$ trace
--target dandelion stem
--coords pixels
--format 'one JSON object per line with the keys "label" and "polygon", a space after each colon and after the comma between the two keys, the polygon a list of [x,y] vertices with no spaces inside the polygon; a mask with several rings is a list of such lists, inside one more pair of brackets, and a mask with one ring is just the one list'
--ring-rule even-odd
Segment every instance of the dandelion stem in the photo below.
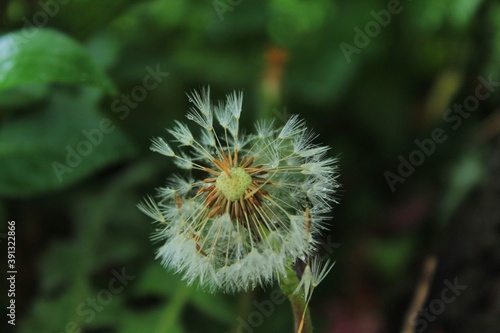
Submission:
{"label": "dandelion stem", "polygon": [[[287,295],[291,304],[294,318],[295,326],[295,333],[313,333],[313,328],[311,318],[307,303],[305,297],[299,293],[295,292],[300,282],[295,271],[291,268],[287,270],[286,277],[283,278],[280,285],[281,290]],[[292,265],[288,266],[292,268]]]}
{"label": "dandelion stem", "polygon": [[302,297],[298,295],[288,295],[291,304],[295,322],[295,333],[313,333],[313,328],[311,319],[310,312],[307,305]]}

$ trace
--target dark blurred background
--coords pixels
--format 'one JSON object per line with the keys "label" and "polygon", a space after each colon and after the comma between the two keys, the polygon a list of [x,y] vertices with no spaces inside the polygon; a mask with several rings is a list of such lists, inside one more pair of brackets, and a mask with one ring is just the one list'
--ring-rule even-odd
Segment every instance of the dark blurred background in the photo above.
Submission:
{"label": "dark blurred background", "polygon": [[[190,287],[154,260],[156,245],[149,240],[154,227],[135,205],[176,170],[170,160],[149,151],[149,138],[160,135],[176,120],[183,120],[189,105],[185,93],[210,84],[214,101],[235,90],[244,90],[243,127],[252,132],[255,119],[272,118],[282,125],[291,114],[299,114],[319,135],[317,142],[331,145],[331,156],[339,156],[342,187],[329,230],[322,240],[321,255],[336,261],[336,266],[314,293],[311,309],[316,332],[336,333],[415,332],[500,332],[500,3],[490,0],[347,1],[333,0],[96,1],[84,0],[13,0],[0,2],[0,238],[2,253],[7,254],[8,221],[15,221],[15,326],[7,324],[9,317],[2,317],[1,332],[83,332],[87,333],[164,332],[293,332],[293,319],[289,304],[271,297],[277,286],[238,295],[211,295]],[[2,259],[2,308],[9,306],[7,271],[7,258]]]}

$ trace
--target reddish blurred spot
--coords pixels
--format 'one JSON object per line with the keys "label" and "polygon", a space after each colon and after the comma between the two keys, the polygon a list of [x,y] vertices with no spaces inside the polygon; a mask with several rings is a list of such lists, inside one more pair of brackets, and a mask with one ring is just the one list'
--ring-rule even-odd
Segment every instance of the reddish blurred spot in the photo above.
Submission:
{"label": "reddish blurred spot", "polygon": [[418,227],[420,223],[424,221],[425,217],[429,215],[429,212],[435,200],[435,195],[430,191],[423,191],[414,196],[396,204],[392,207],[388,207],[388,211],[382,216],[382,223],[379,224],[385,228],[390,229],[390,231],[400,232],[411,231]]}
{"label": "reddish blurred spot", "polygon": [[354,307],[344,303],[338,303],[333,305],[329,315],[330,320],[326,332],[329,333],[380,333],[384,331],[383,320],[380,313],[375,308],[365,307]]}
{"label": "reddish blurred spot", "polygon": [[283,75],[284,67],[289,57],[288,52],[284,49],[274,46],[272,46],[266,50],[265,57],[266,67],[264,73],[263,83],[265,91],[266,91],[272,95],[279,96],[280,88]]}

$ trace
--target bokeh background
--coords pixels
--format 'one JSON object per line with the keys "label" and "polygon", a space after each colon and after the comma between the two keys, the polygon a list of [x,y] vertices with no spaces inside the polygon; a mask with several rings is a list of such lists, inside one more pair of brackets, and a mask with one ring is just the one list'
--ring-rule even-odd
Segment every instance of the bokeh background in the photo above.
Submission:
{"label": "bokeh background", "polygon": [[[214,101],[237,89],[244,92],[243,126],[251,131],[257,118],[275,118],[278,124],[297,113],[319,134],[318,141],[331,146],[331,156],[339,156],[342,185],[329,230],[323,238],[320,254],[337,262],[333,270],[316,290],[310,305],[316,332],[339,333],[412,332],[497,332],[500,328],[500,82],[500,3],[492,0],[345,1],[337,0],[207,0],[92,1],[88,0],[13,0],[0,2],[0,237],[2,253],[7,253],[7,220],[16,222],[16,326],[8,325],[2,317],[1,332],[83,332],[87,333],[164,332],[293,332],[293,319],[288,303],[271,298],[277,286],[238,295],[207,294],[185,284],[154,260],[156,246],[149,238],[155,227],[135,206],[176,170],[170,160],[149,151],[150,137],[165,135],[164,128],[183,118],[189,106],[185,93],[209,84]],[[6,278],[1,279],[3,310],[8,304]],[[2,259],[2,278],[6,275],[6,259]]]}

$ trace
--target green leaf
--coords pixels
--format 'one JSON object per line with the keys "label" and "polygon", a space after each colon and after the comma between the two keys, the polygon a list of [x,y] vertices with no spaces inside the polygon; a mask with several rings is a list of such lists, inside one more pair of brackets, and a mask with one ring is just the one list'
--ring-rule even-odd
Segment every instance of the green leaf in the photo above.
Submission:
{"label": "green leaf", "polygon": [[0,108],[16,108],[26,107],[33,103],[41,101],[46,97],[49,87],[45,85],[33,84],[28,84],[22,86],[11,89],[1,90],[0,93]]}
{"label": "green leaf", "polygon": [[[79,246],[80,242],[75,243],[71,242],[54,242],[42,256],[40,264],[40,275],[38,279],[39,292],[42,297],[38,297],[30,312],[29,320],[22,321],[20,332],[24,333],[36,331],[45,332],[59,332],[64,331],[67,325],[81,326],[86,318],[79,312],[77,312],[77,308],[86,302],[87,297],[92,296],[96,296],[86,278],[89,267],[86,262],[85,252]],[[49,313],[57,313],[57,316],[48,316]],[[51,294],[53,297],[46,297]]]}
{"label": "green leaf", "polygon": [[372,244],[370,246],[371,251],[369,256],[373,264],[377,266],[377,271],[385,278],[391,281],[397,280],[403,273],[415,247],[414,240],[411,234],[410,236],[406,236],[392,239],[374,239]]}
{"label": "green leaf", "polygon": [[184,333],[185,331],[182,327],[179,318],[179,304],[181,307],[185,304],[181,300],[181,303],[175,303],[166,307],[166,310],[162,309],[157,309],[149,311],[145,313],[133,313],[127,312],[118,323],[119,328],[116,332],[123,333],[150,332],[155,333],[161,333],[165,332],[174,333]]}
{"label": "green leaf", "polygon": [[194,292],[191,297],[191,304],[200,311],[208,316],[217,320],[217,321],[229,324],[233,323],[235,316],[235,314],[231,307],[230,303],[225,299],[223,295],[219,294],[212,294],[201,292]]}
{"label": "green leaf", "polygon": [[147,268],[143,274],[135,289],[135,293],[140,294],[155,294],[168,297],[172,296],[185,282],[181,280],[180,275],[174,274],[170,271],[162,266],[159,262],[152,262]]}
{"label": "green leaf", "polygon": [[145,331],[158,333],[169,332],[182,333],[183,331],[180,326],[180,322],[179,318],[182,311],[186,305],[193,290],[189,287],[185,285],[181,285],[170,300],[167,306],[162,309],[163,314],[162,314],[152,330],[145,330]]}
{"label": "green leaf", "polygon": [[194,291],[181,280],[179,275],[175,275],[164,268],[157,262],[150,262],[141,278],[134,287],[133,294],[137,296],[140,295],[160,295],[166,297],[169,301],[163,305],[138,314],[128,311],[124,317],[126,319],[120,323],[118,332],[123,333],[144,331],[145,332],[176,332],[180,333],[185,331],[181,328],[180,314],[189,301],[189,297]]}
{"label": "green leaf", "polygon": [[270,2],[270,8],[271,14],[268,23],[268,27],[269,34],[276,43],[283,45],[292,45],[303,44],[299,42],[309,33],[320,29],[328,14],[332,10],[332,3],[329,1],[322,1],[306,2],[298,0],[274,0]]}
{"label": "green leaf", "polygon": [[6,89],[34,83],[40,84],[57,83],[80,84],[96,85],[109,92],[114,92],[115,88],[111,82],[96,64],[82,46],[72,39],[61,33],[50,29],[24,29],[21,31],[13,32],[0,37],[0,91]]}
{"label": "green leaf", "polygon": [[134,292],[137,294],[151,295],[152,294],[160,295],[169,298],[175,298],[179,291],[184,288],[191,288],[192,292],[189,295],[189,303],[198,310],[203,313],[219,322],[229,324],[234,321],[235,314],[231,307],[230,302],[220,294],[212,294],[196,289],[196,286],[187,287],[185,281],[182,281],[179,274],[175,274],[163,267],[157,262],[150,264],[141,279],[138,283]]}
{"label": "green leaf", "polygon": [[440,226],[444,227],[449,222],[452,215],[470,192],[473,188],[483,181],[486,174],[484,159],[484,152],[476,148],[465,152],[458,161],[455,161],[451,170],[447,170],[446,175],[448,179],[448,187],[445,192],[441,203],[439,219]]}
{"label": "green leaf", "polygon": [[97,107],[99,96],[96,91],[87,89],[83,94],[58,94],[46,108],[16,118],[4,124],[0,131],[0,195],[15,197],[26,196],[66,187],[98,170],[110,164],[131,156],[134,152],[132,145],[121,132],[119,126],[99,113]]}

